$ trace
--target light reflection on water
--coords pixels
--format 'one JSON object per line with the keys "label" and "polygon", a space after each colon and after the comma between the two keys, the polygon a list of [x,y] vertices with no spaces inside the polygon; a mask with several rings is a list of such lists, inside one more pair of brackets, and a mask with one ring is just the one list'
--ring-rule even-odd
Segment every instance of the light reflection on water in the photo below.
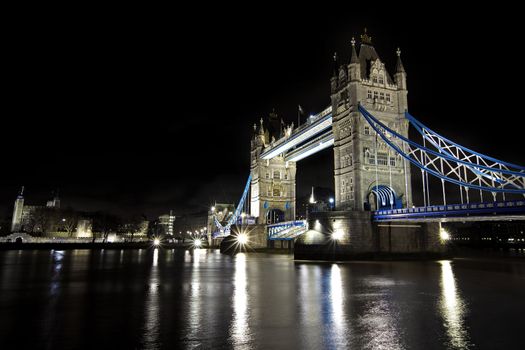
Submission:
{"label": "light reflection on water", "polygon": [[[144,349],[161,348],[244,349],[428,349],[432,348],[457,349],[475,348],[474,344],[488,348],[518,349],[522,314],[525,304],[522,293],[525,281],[525,263],[507,263],[495,270],[493,262],[479,266],[470,261],[410,262],[370,262],[333,264],[319,263],[297,263],[287,256],[259,254],[242,254],[232,257],[205,250],[185,251],[167,251],[159,248],[139,251],[76,251],[0,252],[0,338],[14,337],[24,344],[17,348],[39,348],[43,344],[49,348],[83,348],[84,335],[89,334],[89,345],[116,348]],[[505,315],[493,321],[486,315],[499,315]]]}
{"label": "light reflection on water", "polygon": [[187,338],[192,341],[199,338],[199,335],[202,330],[201,327],[202,318],[201,291],[201,273],[200,264],[203,257],[205,258],[205,252],[200,249],[194,249],[192,253],[186,251],[186,257],[191,264],[191,281],[188,300],[189,306],[189,317],[188,321],[189,325],[189,333]]}
{"label": "light reflection on water", "polygon": [[298,271],[298,304],[300,311],[300,322],[298,326],[305,330],[303,338],[301,338],[302,348],[320,347],[323,338],[322,335],[323,326],[319,319],[321,311],[322,300],[318,299],[321,292],[321,280],[320,275],[321,267],[318,265],[300,264]]}
{"label": "light reflection on water", "polygon": [[145,308],[145,317],[144,328],[142,336],[143,349],[157,349],[160,345],[160,319],[159,290],[158,259],[159,249],[155,247],[152,257],[152,262],[148,286],[146,295]]}
{"label": "light reflection on water", "polygon": [[343,293],[341,276],[341,272],[339,267],[337,264],[333,264],[331,269],[330,288],[331,305],[332,313],[333,324],[335,332],[340,336],[342,335],[341,332],[343,325],[344,318],[343,311]]}
{"label": "light reflection on water", "polygon": [[468,332],[464,323],[464,319],[467,309],[466,305],[457,289],[452,266],[450,261],[440,261],[441,269],[441,281],[440,285],[441,289],[441,296],[439,302],[439,307],[448,338],[448,344],[450,348],[457,349],[469,349],[471,346],[468,336]]}
{"label": "light reflection on water", "polygon": [[230,335],[232,339],[232,344],[235,349],[246,349],[252,340],[251,337],[248,316],[248,307],[249,299],[247,291],[246,253],[240,253],[235,256],[234,288],[232,297],[233,311],[233,317],[230,329]]}
{"label": "light reflection on water", "polygon": [[394,305],[394,301],[391,295],[392,289],[395,284],[390,278],[373,276],[373,278],[365,278],[364,281],[366,290],[364,308],[357,319],[362,335],[361,345],[363,349],[404,349],[400,332],[401,325],[399,323]]}

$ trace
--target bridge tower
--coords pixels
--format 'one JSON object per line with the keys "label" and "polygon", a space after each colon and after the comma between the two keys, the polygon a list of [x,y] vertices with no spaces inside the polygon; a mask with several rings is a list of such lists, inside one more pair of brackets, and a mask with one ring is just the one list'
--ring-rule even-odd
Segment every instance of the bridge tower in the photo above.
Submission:
{"label": "bridge tower", "polygon": [[[358,55],[356,48],[356,41],[352,38],[352,52],[349,64],[336,64],[331,82],[331,99],[333,115],[335,196],[337,210],[365,210],[377,197],[371,195],[373,189],[379,186],[386,190],[392,189],[395,194],[395,203],[388,201],[383,207],[412,205],[410,167],[401,156],[394,154],[368,124],[358,111],[358,104],[362,105],[386,125],[408,138],[408,122],[403,116],[408,107],[407,98],[406,73],[402,64],[399,49],[397,51],[397,63],[393,80],[372,44],[372,39],[366,31],[362,36]],[[372,210],[376,209],[372,203]]]}
{"label": "bridge tower", "polygon": [[258,218],[258,224],[273,223],[292,220],[295,219],[296,184],[295,180],[296,174],[296,162],[285,161],[283,154],[268,160],[261,159],[260,155],[266,147],[270,147],[283,136],[291,134],[293,126],[285,126],[283,122],[274,111],[269,115],[267,128],[264,127],[263,119],[261,118],[259,128],[254,124],[254,133],[251,142],[251,201],[250,205],[251,215]]}

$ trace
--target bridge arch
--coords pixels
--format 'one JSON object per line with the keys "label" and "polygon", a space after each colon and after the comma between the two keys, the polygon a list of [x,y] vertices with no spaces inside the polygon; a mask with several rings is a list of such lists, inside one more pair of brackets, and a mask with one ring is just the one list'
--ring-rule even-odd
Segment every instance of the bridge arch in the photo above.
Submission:
{"label": "bridge arch", "polygon": [[[389,186],[385,185],[375,185],[370,188],[366,196],[365,209],[369,210],[396,209],[402,207],[402,203],[401,198],[397,196],[395,190]],[[372,208],[372,204],[374,204],[374,208]],[[370,200],[373,199],[373,202]]]}
{"label": "bridge arch", "polygon": [[266,223],[269,224],[274,224],[278,223],[286,221],[285,220],[285,212],[280,209],[274,208],[267,210],[266,219]]}

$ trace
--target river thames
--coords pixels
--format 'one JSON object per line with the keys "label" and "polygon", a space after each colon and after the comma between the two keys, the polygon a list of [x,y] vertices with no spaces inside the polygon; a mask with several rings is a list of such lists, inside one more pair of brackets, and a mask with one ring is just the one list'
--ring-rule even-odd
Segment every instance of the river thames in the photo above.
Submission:
{"label": "river thames", "polygon": [[290,255],[242,254],[232,257],[210,250],[185,251],[160,248],[145,250],[24,250],[0,251],[0,332],[2,349],[155,349],[159,348],[180,349],[518,349],[523,344],[525,301],[525,261],[481,261],[465,259],[421,262],[380,262],[312,263],[294,262]]}

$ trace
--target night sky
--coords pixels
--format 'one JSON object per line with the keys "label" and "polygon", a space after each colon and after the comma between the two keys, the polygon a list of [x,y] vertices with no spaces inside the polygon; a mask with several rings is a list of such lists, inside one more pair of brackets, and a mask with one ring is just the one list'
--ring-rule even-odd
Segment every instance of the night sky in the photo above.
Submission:
{"label": "night sky", "polygon": [[[380,57],[393,73],[396,47],[400,46],[408,80],[410,112],[427,125],[466,146],[504,160],[524,164],[522,120],[523,88],[512,85],[523,81],[521,49],[521,19],[512,18],[512,8],[478,8],[467,10],[439,7],[423,2],[408,15],[405,8],[342,7],[325,1],[309,8],[289,9],[252,4],[245,7],[208,7],[202,4],[193,9],[130,8],[59,11],[43,17],[36,8],[16,14],[16,23],[5,32],[2,81],[3,89],[1,146],[3,167],[0,189],[0,209],[4,217],[11,216],[12,204],[21,185],[26,185],[26,202],[36,204],[44,202],[55,188],[59,188],[63,206],[71,205],[80,210],[109,210],[121,213],[144,213],[151,217],[174,209],[176,213],[192,212],[208,208],[212,202],[232,202],[239,198],[249,172],[249,145],[253,124],[273,109],[288,122],[297,121],[297,104],[302,105],[307,114],[319,112],[328,105],[333,51],[345,61],[349,61],[351,36],[358,38],[366,26]],[[298,195],[306,194],[312,185],[333,187],[332,149],[298,163]]]}

